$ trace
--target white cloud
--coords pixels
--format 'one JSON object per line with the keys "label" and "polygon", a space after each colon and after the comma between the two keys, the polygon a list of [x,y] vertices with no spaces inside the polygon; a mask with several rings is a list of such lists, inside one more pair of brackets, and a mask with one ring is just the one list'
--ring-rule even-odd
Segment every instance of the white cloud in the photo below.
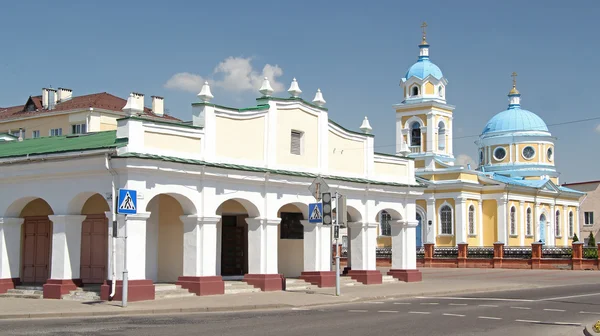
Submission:
{"label": "white cloud", "polygon": [[[279,92],[284,90],[284,84],[277,81],[277,77],[279,77],[283,74],[283,70],[277,65],[266,64],[263,68],[261,72],[256,71],[251,64],[251,58],[233,57],[228,57],[218,64],[214,69],[212,74],[213,78],[208,80],[210,84],[231,92],[258,91],[262,83],[264,77],[268,77],[271,85],[275,92]],[[196,93],[200,91],[203,84],[206,79],[199,75],[186,72],[175,74],[166,82],[164,86],[171,89],[187,91]]]}
{"label": "white cloud", "polygon": [[466,164],[471,164],[471,168],[473,169],[476,168],[476,163],[474,159],[468,155],[466,154],[461,154],[456,157],[456,165],[461,165],[466,167],[468,165]]}
{"label": "white cloud", "polygon": [[600,133],[600,123],[595,129],[596,132]]}

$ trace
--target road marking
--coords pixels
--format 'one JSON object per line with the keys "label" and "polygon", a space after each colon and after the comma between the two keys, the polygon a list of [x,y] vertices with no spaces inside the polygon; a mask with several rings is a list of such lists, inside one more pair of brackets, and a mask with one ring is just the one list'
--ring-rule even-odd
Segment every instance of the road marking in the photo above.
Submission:
{"label": "road marking", "polygon": [[349,310],[349,312],[355,312],[359,313],[364,312],[368,312],[368,310]]}
{"label": "road marking", "polygon": [[375,304],[382,304],[385,302],[370,302],[368,303]]}
{"label": "road marking", "polygon": [[478,306],[482,307],[498,307],[498,305],[490,305],[485,304],[481,305]]}
{"label": "road marking", "polygon": [[540,321],[528,320],[522,320],[518,319],[514,321],[518,322],[533,323],[540,323]]}
{"label": "road marking", "polygon": [[454,306],[467,306],[467,304],[450,303],[449,304],[449,305]]}
{"label": "road marking", "polygon": [[509,307],[512,309],[523,309],[527,310],[532,308],[529,307]]}
{"label": "road marking", "polygon": [[307,311],[311,309],[306,308],[292,308],[292,310],[301,311]]}
{"label": "road marking", "polygon": [[423,312],[415,311],[411,311],[408,313],[415,314],[430,314],[430,312]]}
{"label": "road marking", "polygon": [[440,303],[421,303],[421,305],[437,305]]}
{"label": "road marking", "polygon": [[516,299],[494,298],[480,298],[458,297],[432,297],[418,296],[414,298],[423,299],[427,299],[448,300],[470,300],[491,301],[504,301],[523,302],[534,302],[537,300],[523,299]]}
{"label": "road marking", "polygon": [[393,311],[382,310],[377,312],[381,313],[398,313],[398,311],[394,311]]}
{"label": "road marking", "polygon": [[457,314],[447,313],[443,313],[443,315],[448,316],[452,316],[463,317],[466,315]]}
{"label": "road marking", "polygon": [[496,320],[500,320],[503,318],[494,317],[482,316],[478,316],[478,318],[483,319],[491,319]]}
{"label": "road marking", "polygon": [[583,314],[591,314],[600,315],[600,312],[591,312],[581,311],[578,313]]}
{"label": "road marking", "polygon": [[593,293],[589,294],[585,294],[568,296],[556,297],[543,299],[537,300],[540,301],[546,301],[563,299],[574,298],[591,296],[595,296],[600,295],[600,293]]}
{"label": "road marking", "polygon": [[409,305],[412,303],[402,302],[396,302],[393,304],[398,305]]}
{"label": "road marking", "polygon": [[582,324],[578,323],[564,322],[551,322],[554,324],[561,325],[566,325],[579,326]]}
{"label": "road marking", "polygon": [[565,312],[565,310],[559,309],[544,309],[544,311],[548,311],[561,312]]}

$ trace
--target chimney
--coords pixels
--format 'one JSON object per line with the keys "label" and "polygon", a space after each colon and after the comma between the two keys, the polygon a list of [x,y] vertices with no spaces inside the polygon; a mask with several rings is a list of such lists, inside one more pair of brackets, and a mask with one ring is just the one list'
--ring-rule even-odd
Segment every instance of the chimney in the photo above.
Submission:
{"label": "chimney", "polygon": [[164,114],[164,99],[163,97],[155,96],[151,96],[152,100],[152,111],[155,115],[159,116],[163,116]]}
{"label": "chimney", "polygon": [[48,108],[48,103],[49,93],[47,88],[43,88],[42,91],[42,104],[43,108]]}
{"label": "chimney", "polygon": [[72,98],[72,94],[73,94],[71,89],[61,88],[59,86],[57,93],[57,101],[60,102],[66,101]]}
{"label": "chimney", "polygon": [[136,103],[136,107],[141,111],[143,112],[144,108],[144,94],[133,92],[132,92],[134,99]]}
{"label": "chimney", "polygon": [[56,89],[50,88],[43,88],[42,91],[42,104],[43,108],[48,109],[53,109],[56,104],[57,98],[57,93]]}

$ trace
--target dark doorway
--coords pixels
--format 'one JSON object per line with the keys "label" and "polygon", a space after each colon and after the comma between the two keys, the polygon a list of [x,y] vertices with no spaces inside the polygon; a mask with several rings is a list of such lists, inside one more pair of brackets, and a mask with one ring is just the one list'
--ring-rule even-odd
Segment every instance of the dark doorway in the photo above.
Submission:
{"label": "dark doorway", "polygon": [[23,227],[23,232],[22,270],[22,282],[26,284],[44,284],[49,277],[49,267],[51,236],[51,222],[47,216],[34,217],[25,217]]}
{"label": "dark doorway", "polygon": [[221,256],[221,276],[235,276],[247,274],[247,225],[245,222],[246,215],[222,215],[222,233]]}
{"label": "dark doorway", "polygon": [[88,215],[82,225],[81,250],[80,276],[84,284],[97,284],[101,283],[107,278],[108,238],[108,221],[105,214],[99,215]]}

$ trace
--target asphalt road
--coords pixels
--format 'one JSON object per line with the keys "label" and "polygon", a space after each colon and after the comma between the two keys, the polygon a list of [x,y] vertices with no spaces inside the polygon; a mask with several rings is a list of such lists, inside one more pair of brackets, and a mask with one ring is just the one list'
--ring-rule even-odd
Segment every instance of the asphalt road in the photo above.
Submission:
{"label": "asphalt road", "polygon": [[600,284],[589,285],[575,285],[518,291],[510,291],[448,297],[418,297],[409,299],[368,302],[316,308],[236,313],[215,313],[72,319],[28,319],[8,321],[0,321],[0,335],[149,335],[241,335],[248,336],[285,335],[294,336],[315,335],[343,335],[347,336],[384,335],[522,335],[530,336],[581,335],[585,324],[597,321],[600,317]]}

